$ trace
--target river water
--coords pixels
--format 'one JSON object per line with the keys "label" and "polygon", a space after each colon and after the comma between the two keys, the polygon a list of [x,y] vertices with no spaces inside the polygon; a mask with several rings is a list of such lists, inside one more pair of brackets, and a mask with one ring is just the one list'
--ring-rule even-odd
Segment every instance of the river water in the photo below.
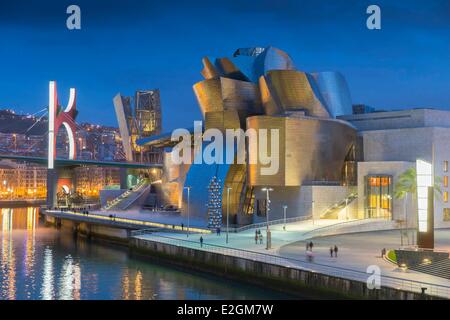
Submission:
{"label": "river water", "polygon": [[39,222],[38,208],[2,208],[0,218],[0,299],[204,299],[280,299],[288,297],[276,292],[251,286],[243,285],[219,278],[189,272],[153,263],[130,256],[126,248],[100,244],[82,239],[75,239],[70,232],[63,232],[46,226]]}

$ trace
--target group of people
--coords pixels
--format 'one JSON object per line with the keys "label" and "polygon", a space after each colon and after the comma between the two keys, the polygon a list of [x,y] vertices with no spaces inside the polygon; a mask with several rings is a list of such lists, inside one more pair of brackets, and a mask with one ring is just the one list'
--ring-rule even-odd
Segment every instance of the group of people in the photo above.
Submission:
{"label": "group of people", "polygon": [[68,211],[80,213],[85,214],[90,212],[87,211],[91,209],[91,208],[90,204],[88,207],[76,207],[72,208],[71,206],[67,207],[53,207],[48,208],[51,210],[55,210],[63,212],[70,212]]}
{"label": "group of people", "polygon": [[334,253],[334,257],[338,258],[337,257],[338,252],[338,248],[335,244],[334,248],[332,245],[329,250],[330,252],[330,256],[333,257],[333,253]]}
{"label": "group of people", "polygon": [[[311,260],[312,260],[313,255],[312,253],[314,245],[312,241],[308,241],[310,242],[306,242],[306,254],[310,261]],[[337,245],[336,245],[329,247],[330,257],[336,257],[337,259],[338,251],[340,249],[338,249]]]}
{"label": "group of people", "polygon": [[116,214],[110,214],[109,217],[112,221],[115,221],[116,217]]}
{"label": "group of people", "polygon": [[264,244],[263,243],[263,236],[260,229],[256,229],[255,232],[255,245],[256,243],[257,245],[259,240],[259,244]]}

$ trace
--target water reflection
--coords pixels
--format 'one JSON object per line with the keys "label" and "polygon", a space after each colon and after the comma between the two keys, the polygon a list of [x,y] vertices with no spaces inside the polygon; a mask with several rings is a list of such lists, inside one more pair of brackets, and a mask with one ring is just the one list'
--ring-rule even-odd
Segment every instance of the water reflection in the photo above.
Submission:
{"label": "water reflection", "polygon": [[71,233],[48,228],[39,224],[38,208],[15,208],[13,209],[1,209],[0,283],[0,299],[65,299],[69,300],[88,299],[195,299],[249,299],[282,298],[283,296],[249,287],[223,282],[219,279],[200,276],[157,265],[130,257],[127,250],[93,243],[80,238],[75,240]]}
{"label": "water reflection", "polygon": [[42,285],[41,296],[43,300],[52,300],[54,297],[54,289],[53,285],[54,279],[53,268],[53,264],[52,251],[51,249],[47,247],[44,251],[43,272],[43,278]]}

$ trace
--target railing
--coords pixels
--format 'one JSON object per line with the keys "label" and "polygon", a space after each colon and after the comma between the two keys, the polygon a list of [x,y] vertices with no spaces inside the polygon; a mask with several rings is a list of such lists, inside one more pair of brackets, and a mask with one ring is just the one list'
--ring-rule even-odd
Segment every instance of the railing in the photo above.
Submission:
{"label": "railing", "polygon": [[[294,217],[284,219],[280,219],[274,220],[269,221],[269,226],[273,225],[277,225],[281,224],[288,223],[303,221],[311,219],[312,217],[313,216],[309,215],[308,216]],[[239,227],[230,227],[229,230],[230,232],[234,232],[236,233],[255,228],[262,228],[267,226],[267,222],[262,222]],[[227,228],[226,227],[222,228],[226,233]]]}
{"label": "railing", "polygon": [[124,201],[130,196],[134,193],[140,191],[141,188],[146,185],[147,180],[143,179],[136,185],[131,189],[133,190],[127,190],[112,200],[107,203],[102,209],[104,210],[108,210],[123,202]]}
{"label": "railing", "polygon": [[[147,221],[131,219],[127,218],[123,218],[111,215],[109,216],[91,213],[86,214],[82,212],[69,211],[49,210],[44,211],[50,215],[57,216],[63,218],[67,218],[71,216],[75,217],[79,220],[89,222],[93,222],[97,223],[101,221],[107,222],[107,224],[119,226],[123,224],[129,226],[130,228],[151,227],[151,229],[145,229],[141,231],[144,233],[149,233],[154,230],[153,226],[159,228],[162,230],[186,231],[187,227],[183,227],[172,224],[167,224]],[[193,233],[210,233],[210,230],[194,227],[190,227],[189,231]]]}
{"label": "railing", "polygon": [[[145,238],[147,240],[165,243],[176,246],[211,252],[256,261],[298,269],[312,272],[325,274],[337,277],[359,281],[367,283],[368,279],[372,274],[361,271],[335,266],[331,266],[300,259],[285,257],[252,251],[205,243],[201,244],[197,241],[188,240],[153,234],[147,234],[150,236]],[[381,286],[390,287],[402,290],[421,293],[424,287],[428,295],[450,298],[450,286],[448,286],[412,280],[390,276],[385,276],[381,275]]]}
{"label": "railing", "polygon": [[124,200],[120,203],[124,203],[126,204],[119,209],[124,210],[126,210],[127,209],[141,197],[151,186],[152,185],[148,185],[146,186],[142,186],[138,189],[132,192],[127,198],[123,199]]}
{"label": "railing", "polygon": [[342,210],[347,207],[358,197],[357,193],[353,192],[349,194],[348,194],[345,198],[335,203],[320,214],[320,218],[327,218],[328,215],[332,214],[337,210]]}
{"label": "railing", "polygon": [[361,219],[341,222],[339,223],[329,225],[311,230],[304,233],[305,239],[316,237],[321,235],[328,234],[327,232],[334,231],[343,227],[351,226],[357,226],[367,224],[371,222],[380,222],[393,223],[391,222],[393,221],[380,218],[381,219],[369,218],[364,218],[366,219]]}

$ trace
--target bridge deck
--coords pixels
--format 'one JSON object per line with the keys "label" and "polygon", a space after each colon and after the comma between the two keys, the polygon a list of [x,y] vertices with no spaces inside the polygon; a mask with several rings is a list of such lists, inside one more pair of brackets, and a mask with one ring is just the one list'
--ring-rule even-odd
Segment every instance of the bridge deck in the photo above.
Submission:
{"label": "bridge deck", "polygon": [[[123,162],[104,161],[90,160],[81,160],[59,159],[55,159],[55,167],[71,167],[92,165],[104,167],[114,167],[136,169],[143,168],[141,169],[150,168],[162,168],[162,164],[141,163]],[[48,165],[48,159],[44,157],[34,157],[11,155],[0,155],[0,160],[3,159],[15,160],[29,162],[44,165]]]}

